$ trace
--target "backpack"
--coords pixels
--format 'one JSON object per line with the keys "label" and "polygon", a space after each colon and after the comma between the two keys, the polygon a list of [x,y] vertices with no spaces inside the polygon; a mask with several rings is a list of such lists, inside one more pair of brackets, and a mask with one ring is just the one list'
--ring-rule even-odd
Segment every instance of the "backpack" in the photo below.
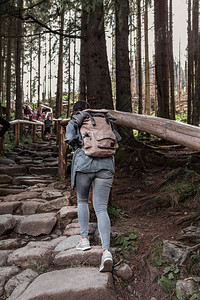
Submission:
{"label": "backpack", "polygon": [[107,118],[107,113],[105,112],[102,113],[103,109],[101,112],[98,117],[98,114],[91,114],[89,110],[85,110],[85,111],[89,111],[88,113],[89,117],[84,119],[82,124],[80,130],[82,137],[82,149],[85,153],[87,155],[93,157],[106,157],[113,156],[116,152],[117,147],[118,149],[118,144],[116,136],[113,132],[112,129],[111,125]]}

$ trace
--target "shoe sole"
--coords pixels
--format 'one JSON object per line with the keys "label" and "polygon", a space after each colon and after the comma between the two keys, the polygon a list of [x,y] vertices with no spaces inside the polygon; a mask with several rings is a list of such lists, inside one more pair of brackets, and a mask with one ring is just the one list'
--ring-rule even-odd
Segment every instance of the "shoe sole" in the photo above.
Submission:
{"label": "shoe sole", "polygon": [[77,248],[76,246],[76,250],[81,251],[85,251],[91,249],[91,247],[89,245],[88,247],[82,248]]}
{"label": "shoe sole", "polygon": [[112,270],[113,264],[113,260],[108,258],[107,260],[106,258],[102,267],[99,271],[102,272],[111,272]]}

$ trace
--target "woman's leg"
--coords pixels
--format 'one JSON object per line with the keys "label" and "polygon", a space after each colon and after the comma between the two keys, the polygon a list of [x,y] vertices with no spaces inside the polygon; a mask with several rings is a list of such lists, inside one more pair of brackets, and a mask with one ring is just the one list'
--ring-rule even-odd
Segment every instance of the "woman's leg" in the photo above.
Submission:
{"label": "woman's leg", "polygon": [[77,172],[76,177],[76,187],[78,203],[78,218],[80,226],[81,236],[83,238],[87,238],[88,236],[89,213],[88,203],[90,188],[94,177],[94,173],[88,173],[90,174],[79,172]]}
{"label": "woman's leg", "polygon": [[112,184],[113,179],[113,175],[114,174],[109,171],[105,170],[100,170],[102,171],[97,172],[95,178],[93,182],[93,203],[98,223],[98,229],[100,234],[102,245],[103,250],[110,249],[110,219],[107,212],[107,208],[110,191]]}

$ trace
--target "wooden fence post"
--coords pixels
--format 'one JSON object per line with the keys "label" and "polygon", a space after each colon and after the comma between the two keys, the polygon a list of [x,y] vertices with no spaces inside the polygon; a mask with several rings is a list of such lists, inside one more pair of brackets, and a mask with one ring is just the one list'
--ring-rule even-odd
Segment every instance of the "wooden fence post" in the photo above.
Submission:
{"label": "wooden fence post", "polygon": [[20,122],[19,122],[15,124],[15,144],[18,145],[19,145],[20,133]]}
{"label": "wooden fence post", "polygon": [[32,129],[32,140],[34,144],[36,141],[36,125],[35,124],[31,125],[33,126]]}
{"label": "wooden fence post", "polygon": [[60,123],[60,121],[58,121],[58,125],[57,127],[58,131],[57,132],[58,136],[59,148],[58,167],[58,175],[59,179],[63,180],[65,179],[66,167],[66,154],[67,146],[65,142],[64,143],[65,133],[65,129]]}

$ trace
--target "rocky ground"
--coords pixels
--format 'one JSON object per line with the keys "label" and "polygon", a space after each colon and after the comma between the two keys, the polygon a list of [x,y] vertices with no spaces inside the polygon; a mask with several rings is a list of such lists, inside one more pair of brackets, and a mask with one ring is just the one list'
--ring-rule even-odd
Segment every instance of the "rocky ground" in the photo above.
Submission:
{"label": "rocky ground", "polygon": [[[42,299],[95,299],[132,299],[151,300],[176,299],[181,294],[180,299],[198,299],[198,282],[196,270],[199,266],[199,217],[198,212],[199,202],[197,170],[199,172],[200,160],[198,154],[187,149],[174,146],[159,145],[159,151],[146,150],[142,149],[136,152],[132,149],[118,154],[116,160],[116,171],[109,209],[112,225],[112,248],[115,266],[112,273],[98,273],[102,253],[95,216],[90,203],[91,219],[89,230],[92,249],[84,252],[76,251],[74,247],[80,239],[77,218],[76,196],[70,185],[70,153],[66,180],[62,182],[57,179],[58,163],[57,165],[58,149],[53,139],[52,141],[17,147],[5,157],[0,160],[0,299],[19,300]],[[182,199],[178,189],[172,189],[174,182],[183,175],[186,167],[190,171],[187,179],[193,186],[193,194],[187,191],[186,199]],[[191,269],[186,268],[186,261],[191,260],[189,254],[192,250],[198,263]],[[175,295],[174,283],[179,292]],[[164,268],[168,267],[168,273]],[[184,281],[186,277],[190,279]]]}

